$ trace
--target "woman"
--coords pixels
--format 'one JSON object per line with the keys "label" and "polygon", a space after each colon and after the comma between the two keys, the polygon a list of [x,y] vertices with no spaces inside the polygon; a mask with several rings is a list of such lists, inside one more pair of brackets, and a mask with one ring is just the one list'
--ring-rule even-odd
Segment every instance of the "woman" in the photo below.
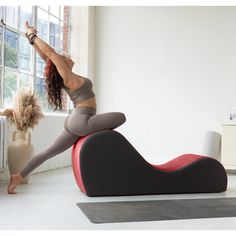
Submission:
{"label": "woman", "polygon": [[62,108],[62,88],[66,91],[73,102],[74,108],[72,114],[67,117],[64,123],[64,128],[51,145],[41,152],[33,156],[29,162],[21,172],[16,174],[11,175],[8,187],[8,194],[14,194],[16,188],[28,174],[45,161],[64,151],[73,145],[81,136],[85,136],[91,133],[106,129],[113,129],[119,126],[125,122],[126,118],[124,114],[119,112],[109,112],[100,114],[96,114],[96,104],[95,95],[92,89],[92,83],[89,79],[73,73],[72,70],[74,63],[71,59],[59,54],[45,42],[37,36],[37,30],[29,25],[26,21],[26,30],[27,28],[26,36],[37,52],[46,63],[45,70],[45,77],[48,99],[49,103],[55,107],[55,110]]}

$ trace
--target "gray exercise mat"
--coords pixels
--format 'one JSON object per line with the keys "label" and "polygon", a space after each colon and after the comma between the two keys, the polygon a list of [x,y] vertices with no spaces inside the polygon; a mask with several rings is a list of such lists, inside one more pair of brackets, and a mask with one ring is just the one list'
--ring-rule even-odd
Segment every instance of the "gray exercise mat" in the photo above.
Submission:
{"label": "gray exercise mat", "polygon": [[187,219],[207,218],[230,217],[236,217],[236,198],[209,198],[205,199],[185,199],[169,200],[135,201],[111,202],[77,203],[78,206],[84,213],[92,223],[105,223],[128,222],[151,221],[176,220]]}

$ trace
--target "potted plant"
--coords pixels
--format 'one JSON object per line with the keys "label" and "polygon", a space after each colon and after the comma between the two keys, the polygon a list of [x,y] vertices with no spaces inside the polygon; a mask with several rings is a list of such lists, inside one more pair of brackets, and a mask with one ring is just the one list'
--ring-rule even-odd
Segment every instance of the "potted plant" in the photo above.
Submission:
{"label": "potted plant", "polygon": [[[34,150],[33,146],[31,142],[31,135],[28,129],[33,129],[39,122],[44,116],[43,115],[41,107],[39,104],[39,100],[35,92],[31,89],[20,89],[15,96],[13,108],[9,108],[0,113],[0,115],[4,115],[10,123],[15,125],[16,129],[12,134],[12,141],[8,147],[8,164],[10,175],[18,173],[24,168],[33,154]],[[28,183],[29,177],[30,176],[26,176],[23,183]]]}

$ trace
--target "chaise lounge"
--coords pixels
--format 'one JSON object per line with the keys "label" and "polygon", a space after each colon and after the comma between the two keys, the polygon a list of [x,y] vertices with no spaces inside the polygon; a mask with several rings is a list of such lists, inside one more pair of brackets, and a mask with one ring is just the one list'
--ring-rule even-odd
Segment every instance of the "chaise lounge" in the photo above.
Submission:
{"label": "chaise lounge", "polygon": [[75,179],[81,191],[90,196],[111,196],[134,195],[159,194],[196,193],[213,193],[226,191],[227,187],[227,175],[225,170],[221,163],[214,158],[193,154],[184,154],[162,165],[153,165],[147,162],[137,151],[122,134],[114,130],[103,130],[83,137],[73,146],[72,155],[72,167]]}

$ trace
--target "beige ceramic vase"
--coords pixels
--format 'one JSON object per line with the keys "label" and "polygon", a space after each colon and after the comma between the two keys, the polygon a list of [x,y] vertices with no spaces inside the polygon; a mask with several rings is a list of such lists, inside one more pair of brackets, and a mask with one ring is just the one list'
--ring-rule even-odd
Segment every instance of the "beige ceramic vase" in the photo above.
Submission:
{"label": "beige ceramic vase", "polygon": [[[9,144],[8,149],[8,164],[10,175],[18,173],[24,168],[29,161],[33,154],[34,150],[33,146],[31,143],[31,133],[17,130],[13,132],[12,137],[12,142]],[[27,184],[29,180],[29,175],[24,178],[24,180],[22,184]]]}

